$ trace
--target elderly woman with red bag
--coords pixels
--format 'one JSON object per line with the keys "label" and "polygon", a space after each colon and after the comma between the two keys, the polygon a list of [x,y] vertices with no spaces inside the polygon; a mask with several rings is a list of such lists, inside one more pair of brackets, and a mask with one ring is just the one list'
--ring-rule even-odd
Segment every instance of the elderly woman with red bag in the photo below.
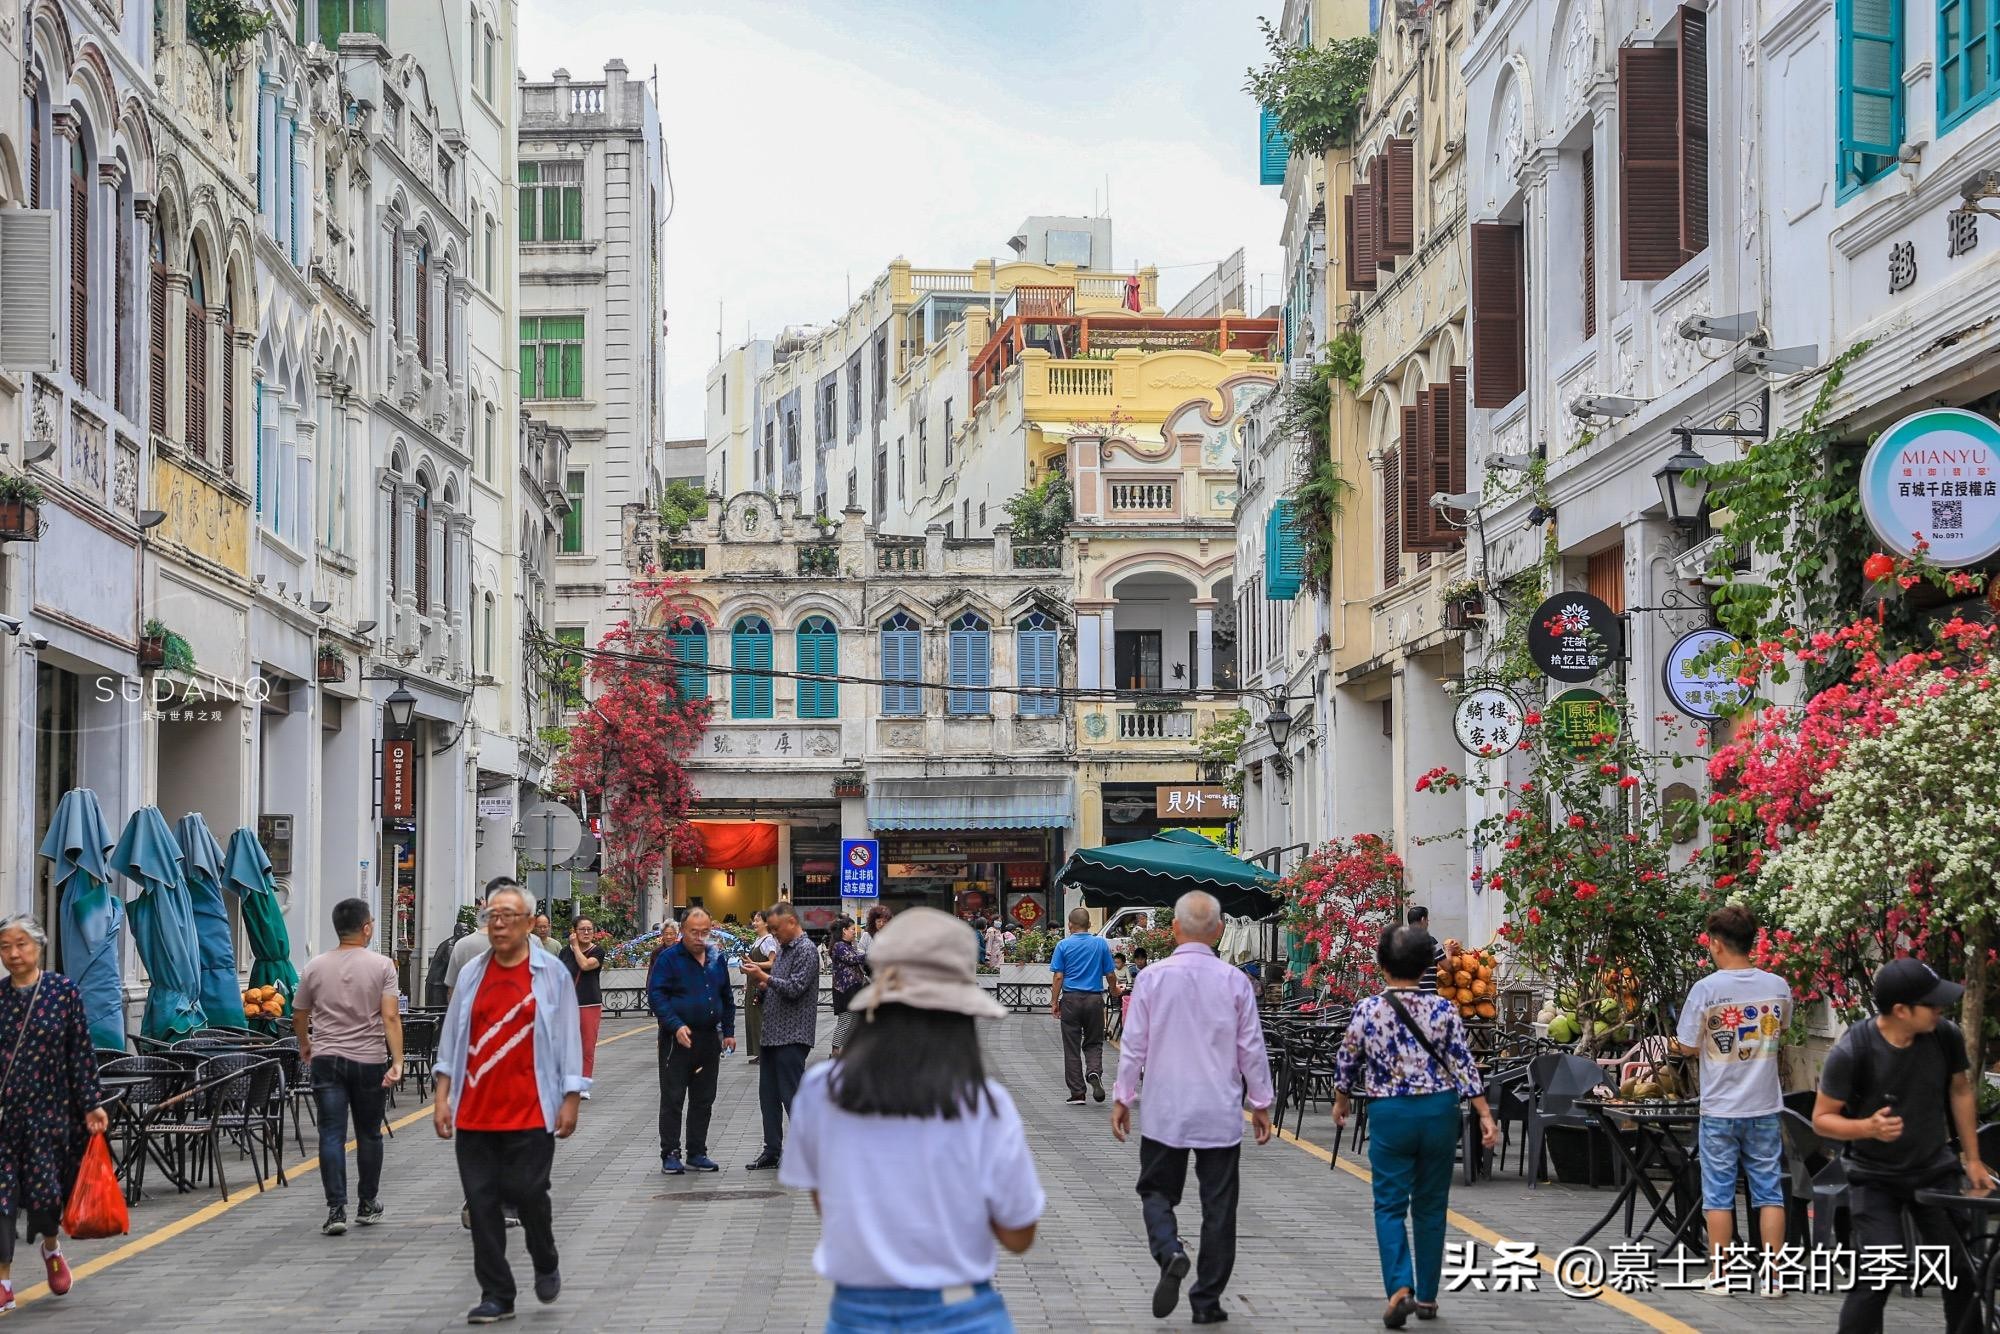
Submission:
{"label": "elderly woman with red bag", "polygon": [[16,915],[0,920],[0,957],[10,981],[0,992],[0,1162],[0,1313],[16,1304],[11,1273],[19,1213],[26,1212],[28,1237],[41,1239],[40,1251],[52,1295],[67,1294],[73,1279],[61,1252],[58,1228],[89,1137],[107,1130],[95,1058],[78,988],[68,977],[42,969],[48,936],[31,916]]}

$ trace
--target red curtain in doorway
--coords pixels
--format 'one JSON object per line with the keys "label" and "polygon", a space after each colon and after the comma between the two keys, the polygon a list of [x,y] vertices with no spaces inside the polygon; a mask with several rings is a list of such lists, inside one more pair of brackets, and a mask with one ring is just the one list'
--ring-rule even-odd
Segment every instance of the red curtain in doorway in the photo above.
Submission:
{"label": "red curtain in doorway", "polygon": [[778,828],[775,824],[745,823],[695,822],[694,827],[700,836],[704,850],[696,865],[704,868],[728,870],[740,870],[776,865],[778,858]]}

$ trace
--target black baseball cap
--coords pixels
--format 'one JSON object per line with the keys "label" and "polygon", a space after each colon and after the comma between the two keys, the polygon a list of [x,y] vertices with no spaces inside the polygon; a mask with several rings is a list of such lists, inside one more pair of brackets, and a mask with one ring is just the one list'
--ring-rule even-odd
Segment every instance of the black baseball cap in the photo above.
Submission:
{"label": "black baseball cap", "polygon": [[1964,986],[1942,978],[1921,960],[1905,957],[1888,963],[1876,973],[1873,983],[1873,997],[1878,1013],[1886,1014],[1897,1004],[1948,1007],[1957,1003],[1964,993]]}

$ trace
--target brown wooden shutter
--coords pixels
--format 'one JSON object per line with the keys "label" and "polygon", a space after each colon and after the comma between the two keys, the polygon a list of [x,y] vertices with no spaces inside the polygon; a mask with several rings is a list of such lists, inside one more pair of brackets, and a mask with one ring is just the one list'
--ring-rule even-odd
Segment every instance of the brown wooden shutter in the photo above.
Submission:
{"label": "brown wooden shutter", "polygon": [[149,429],[153,435],[163,437],[167,435],[168,357],[167,320],[168,293],[167,270],[164,263],[156,261],[150,265],[149,302],[148,374],[150,399],[148,414]]}
{"label": "brown wooden shutter", "polygon": [[234,476],[234,422],[236,418],[235,370],[237,354],[234,326],[225,324],[222,331],[221,358],[220,438],[221,466],[226,475]]}
{"label": "brown wooden shutter", "polygon": [[414,564],[414,589],[416,610],[421,614],[429,614],[428,570],[429,556],[429,494],[427,490],[421,493],[415,517]]}
{"label": "brown wooden shutter", "polygon": [[1386,232],[1385,249],[1394,255],[1407,256],[1414,252],[1414,145],[1411,139],[1390,139],[1381,160],[1386,170]]}
{"label": "brown wooden shutter", "polygon": [[206,459],[207,455],[207,425],[206,420],[207,394],[206,313],[203,307],[192,299],[191,294],[186,315],[186,371],[184,445],[194,457]]}
{"label": "brown wooden shutter", "polygon": [[1377,265],[1375,187],[1372,181],[1363,181],[1357,184],[1354,200],[1354,213],[1357,261],[1347,283],[1351,291],[1374,291],[1377,287]]}
{"label": "brown wooden shutter", "polygon": [[429,299],[428,263],[424,252],[419,249],[415,273],[415,323],[418,363],[428,369],[431,364],[428,309]]}
{"label": "brown wooden shutter", "polygon": [[1377,266],[1380,271],[1394,269],[1395,253],[1388,248],[1391,191],[1390,174],[1386,152],[1378,152],[1372,160],[1371,180],[1374,184],[1375,226]]}
{"label": "brown wooden shutter", "polygon": [[1497,409],[1513,401],[1525,388],[1525,348],[1523,232],[1520,226],[1502,223],[1474,223],[1470,229],[1472,260],[1472,381],[1474,406]]}
{"label": "brown wooden shutter", "polygon": [[133,415],[132,395],[134,391],[128,380],[127,340],[134,335],[130,328],[131,311],[129,305],[131,292],[130,265],[130,219],[118,218],[113,223],[115,229],[114,312],[112,327],[114,358],[112,391],[116,407],[127,416]]}
{"label": "brown wooden shutter", "polygon": [[1357,186],[1356,191],[1346,196],[1343,202],[1346,242],[1345,263],[1345,285],[1349,291],[1363,292],[1376,290],[1377,283],[1371,255],[1364,264],[1364,231],[1372,236],[1369,218],[1359,203],[1361,186]]}
{"label": "brown wooden shutter", "polygon": [[1624,612],[1624,564],[1622,547],[1613,547],[1589,556],[1587,564],[1587,591],[1605,603],[1615,614]]}
{"label": "brown wooden shutter", "polygon": [[1429,389],[1419,392],[1416,405],[1403,409],[1401,448],[1401,510],[1402,546],[1405,551],[1426,551],[1436,546],[1435,515],[1429,504],[1432,471],[1431,444],[1433,434],[1434,400]]}
{"label": "brown wooden shutter", "polygon": [[1450,368],[1447,386],[1443,389],[1449,414],[1449,427],[1446,439],[1451,465],[1447,489],[1454,493],[1463,493],[1469,487],[1467,462],[1469,429],[1467,395],[1467,371],[1463,365],[1455,365]]}
{"label": "brown wooden shutter", "polygon": [[1706,249],[1709,243],[1709,125],[1708,14],[1685,4],[1680,11],[1678,128],[1680,157],[1679,243],[1683,262]]}
{"label": "brown wooden shutter", "polygon": [[[1388,452],[1384,462],[1382,497],[1383,545],[1383,587],[1392,587],[1399,581],[1401,560],[1401,449],[1400,445]],[[1404,409],[1405,421],[1414,413],[1414,409]]]}
{"label": "brown wooden shutter", "polygon": [[399,230],[392,232],[390,243],[390,264],[392,277],[391,310],[392,337],[396,343],[400,344],[403,328],[401,264],[400,257],[401,239]]}
{"label": "brown wooden shutter", "polygon": [[79,387],[89,387],[88,349],[89,343],[89,187],[87,174],[70,173],[70,234],[71,251],[70,314],[70,369],[72,377]]}
{"label": "brown wooden shutter", "polygon": [[1678,105],[1679,55],[1672,47],[1625,47],[1619,51],[1620,136],[1622,183],[1620,194],[1621,278],[1649,282],[1667,277],[1681,265],[1681,166]]}
{"label": "brown wooden shutter", "polygon": [[1596,240],[1597,236],[1595,167],[1594,148],[1585,148],[1582,157],[1582,314],[1583,336],[1587,339],[1595,335],[1597,311],[1596,270]]}
{"label": "brown wooden shutter", "polygon": [[[1429,488],[1430,494],[1443,493],[1456,494],[1464,490],[1462,453],[1455,456],[1453,446],[1455,427],[1454,407],[1449,386],[1442,383],[1429,391],[1432,402],[1432,419],[1428,445],[1431,474]],[[1454,523],[1427,506],[1433,550],[1449,550],[1461,545],[1465,530],[1457,525],[1466,522],[1463,511],[1453,511]]]}

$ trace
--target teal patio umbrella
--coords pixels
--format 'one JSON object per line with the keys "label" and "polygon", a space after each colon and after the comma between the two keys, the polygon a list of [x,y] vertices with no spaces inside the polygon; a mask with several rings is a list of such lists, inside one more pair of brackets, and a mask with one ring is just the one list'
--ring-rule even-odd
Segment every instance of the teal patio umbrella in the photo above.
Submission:
{"label": "teal patio umbrella", "polygon": [[233,930],[221,889],[225,860],[224,852],[200,812],[186,814],[175,824],[175,835],[183,857],[183,867],[196,930],[201,976],[199,1001],[210,1025],[240,1026],[243,1022],[242,994],[238,982],[234,953]]}
{"label": "teal patio umbrella", "polygon": [[152,980],[141,1024],[141,1035],[162,1042],[190,1036],[207,1025],[200,1003],[201,969],[193,909],[182,867],[182,853],[164,816],[156,806],[146,806],[133,813],[111,857],[114,868],[139,887],[130,905],[135,944]]}
{"label": "teal patio umbrella", "polygon": [[1260,919],[1279,911],[1278,877],[1261,867],[1229,854],[1210,840],[1190,829],[1170,828],[1149,838],[1075,851],[1056,878],[1058,887],[1079,887],[1086,903],[1093,907],[1170,906],[1183,893],[1200,888],[1216,896],[1225,914]]}
{"label": "teal patio umbrella", "polygon": [[62,795],[39,852],[53,863],[52,880],[60,889],[57,930],[63,972],[78,986],[94,1047],[122,1051],[127,1045],[120,966],[121,939],[125,918],[125,906],[110,888],[111,868],[106,857],[112,846],[96,794],[88,789],[72,789]]}
{"label": "teal patio umbrella", "polygon": [[[222,884],[239,898],[245,931],[254,957],[248,980],[251,988],[275,984],[284,998],[287,1016],[299,977],[292,962],[288,930],[274,888],[270,860],[253,831],[246,827],[237,829],[229,838]],[[266,1017],[253,1017],[252,1026],[269,1031],[280,1031],[283,1022]]]}

